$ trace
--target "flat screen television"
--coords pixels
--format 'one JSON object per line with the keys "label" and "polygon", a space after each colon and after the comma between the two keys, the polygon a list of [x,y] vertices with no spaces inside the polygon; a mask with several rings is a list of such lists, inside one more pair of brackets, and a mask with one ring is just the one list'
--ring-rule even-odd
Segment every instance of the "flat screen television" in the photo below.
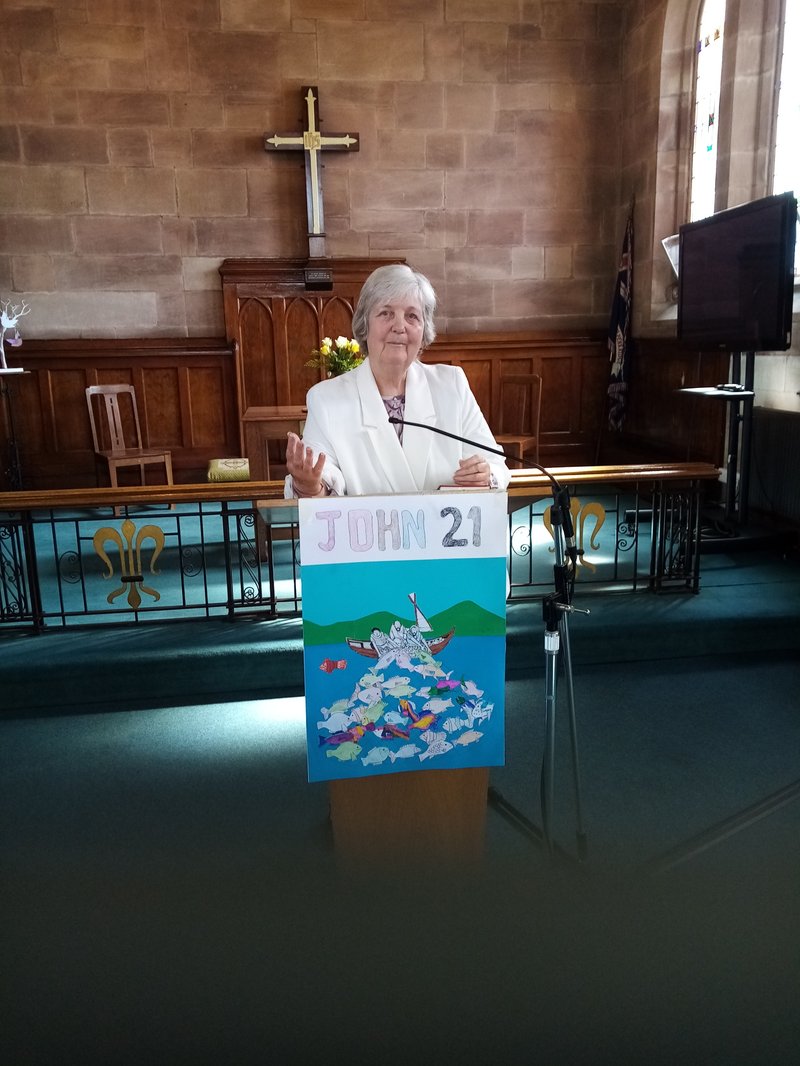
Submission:
{"label": "flat screen television", "polygon": [[787,350],[791,344],[794,261],[798,202],[791,191],[747,203],[681,226],[679,231],[677,336],[682,343],[702,349],[721,349],[733,352]]}

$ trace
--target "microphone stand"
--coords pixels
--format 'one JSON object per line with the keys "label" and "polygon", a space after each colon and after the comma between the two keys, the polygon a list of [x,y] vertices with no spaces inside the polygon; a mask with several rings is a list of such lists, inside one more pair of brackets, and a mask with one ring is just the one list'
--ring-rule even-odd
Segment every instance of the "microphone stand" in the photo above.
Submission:
{"label": "microphone stand", "polygon": [[[576,817],[576,837],[578,860],[582,863],[586,859],[587,841],[583,820],[580,771],[568,615],[579,610],[572,605],[578,554],[575,541],[568,489],[560,484],[545,467],[509,456],[503,451],[432,426],[389,416],[390,423],[422,428],[533,468],[544,474],[550,482],[553,500],[551,511],[555,550],[554,591],[543,599],[545,670],[545,738],[540,775],[541,831],[493,787],[489,787],[488,800],[504,816],[538,844],[544,843],[551,858],[572,858],[553,840],[552,821],[554,805],[556,709],[558,661],[562,654],[567,694],[568,712]],[[587,609],[578,613],[590,614]]]}
{"label": "microphone stand", "polygon": [[577,609],[572,606],[578,552],[574,544],[574,535],[568,489],[558,486],[553,479],[553,503],[551,513],[555,545],[554,592],[543,599],[544,641],[546,660],[545,710],[545,740],[541,776],[541,802],[543,835],[550,855],[554,854],[551,819],[554,806],[554,786],[555,732],[558,654],[563,651],[564,674],[566,682],[576,815],[576,838],[579,861],[586,859],[587,841],[583,820],[571,652],[569,636],[568,615]]}

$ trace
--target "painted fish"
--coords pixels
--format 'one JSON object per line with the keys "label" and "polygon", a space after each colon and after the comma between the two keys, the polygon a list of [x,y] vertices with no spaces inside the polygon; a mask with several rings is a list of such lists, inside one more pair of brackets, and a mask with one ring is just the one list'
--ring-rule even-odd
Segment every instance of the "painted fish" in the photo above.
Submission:
{"label": "painted fish", "polygon": [[425,742],[429,746],[437,742],[446,740],[448,736],[443,732],[437,732],[432,729],[428,729],[420,735],[420,739]]}
{"label": "painted fish", "polygon": [[432,713],[426,713],[416,719],[409,728],[414,729],[425,730],[435,725],[437,720],[437,715]]}
{"label": "painted fish", "polygon": [[418,673],[423,677],[433,677],[442,676],[444,672],[440,666],[434,662],[423,662],[417,665],[412,665],[411,669]]}
{"label": "painted fish", "polygon": [[454,739],[454,743],[460,745],[465,746],[479,741],[483,734],[482,732],[474,730],[469,730]]}
{"label": "painted fish", "polygon": [[411,679],[407,676],[397,675],[390,678],[386,681],[384,686],[386,691],[393,694],[393,690],[397,687],[409,684]]}
{"label": "painted fish", "polygon": [[398,759],[403,759],[412,758],[423,750],[415,744],[410,743],[402,746],[395,752],[389,752],[393,763]]}
{"label": "painted fish", "polygon": [[363,724],[370,722],[375,723],[382,715],[388,704],[383,700],[379,700],[370,706],[358,709],[356,713]]}
{"label": "painted fish", "polygon": [[322,661],[319,668],[329,674],[336,670],[344,670],[347,666],[347,660],[334,660],[327,658]]}
{"label": "painted fish", "polygon": [[350,705],[349,701],[345,699],[340,699],[333,703],[330,708],[322,707],[321,712],[324,718],[328,718],[332,715],[345,712],[349,709]]}
{"label": "painted fish", "polygon": [[376,684],[362,689],[357,689],[354,695],[357,699],[366,704],[372,704],[379,700],[383,694],[381,686]]}
{"label": "painted fish", "polygon": [[473,709],[468,710],[469,723],[470,729],[477,723],[484,721],[488,721],[491,717],[494,708],[494,704],[490,703],[485,706],[480,701]]}
{"label": "painted fish", "polygon": [[430,744],[425,752],[420,755],[420,761],[440,755],[444,754],[452,749],[453,745],[445,740],[437,739],[434,743]]}
{"label": "painted fish", "polygon": [[350,714],[343,712],[337,712],[328,716],[327,720],[317,723],[317,728],[326,730],[332,733],[344,731],[348,729],[356,719],[354,714]]}
{"label": "painted fish", "polygon": [[470,697],[480,698],[483,694],[483,690],[478,689],[473,680],[468,680],[463,683],[462,688],[465,694]]}
{"label": "painted fish", "polygon": [[319,736],[319,746],[328,745],[334,746],[353,741],[364,732],[362,726],[360,735],[354,730],[349,730],[332,733],[328,736]]}
{"label": "painted fish", "polygon": [[416,688],[407,684],[402,685],[397,685],[390,688],[386,685],[386,693],[396,698],[404,698],[416,694]]}
{"label": "painted fish", "polygon": [[361,759],[363,766],[379,765],[386,761],[386,759],[391,758],[392,753],[388,747],[377,747],[371,749],[367,756]]}
{"label": "painted fish", "polygon": [[438,714],[445,710],[447,708],[454,705],[452,699],[431,698],[423,706],[423,711]]}
{"label": "painted fish", "polygon": [[453,680],[449,679],[441,679],[436,682],[435,688],[440,692],[451,690],[460,687],[461,683],[460,681]]}
{"label": "painted fish", "polygon": [[398,704],[399,710],[405,715],[410,717],[416,708],[415,704],[406,699],[399,699]]}
{"label": "painted fish", "polygon": [[385,739],[399,738],[408,739],[410,735],[408,731],[401,728],[397,725],[387,723],[380,731],[380,736]]}
{"label": "painted fish", "polygon": [[384,716],[384,721],[389,724],[401,726],[405,726],[409,720],[409,716],[405,716],[396,711],[387,711]]}
{"label": "painted fish", "polygon": [[347,741],[333,748],[329,748],[326,753],[328,758],[335,758],[342,762],[347,761],[353,761],[358,758],[362,749],[360,745],[354,741]]}
{"label": "painted fish", "polygon": [[467,719],[461,719],[454,716],[446,719],[442,724],[442,728],[448,733],[453,733],[463,728],[469,724]]}

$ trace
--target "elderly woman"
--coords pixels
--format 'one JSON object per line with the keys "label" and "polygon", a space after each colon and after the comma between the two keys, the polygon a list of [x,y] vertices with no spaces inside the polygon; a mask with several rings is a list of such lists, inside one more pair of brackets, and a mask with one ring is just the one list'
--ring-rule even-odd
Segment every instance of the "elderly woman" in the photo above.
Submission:
{"label": "elderly woman", "polygon": [[322,381],[310,389],[307,396],[308,415],[302,440],[292,433],[288,437],[286,496],[354,495],[434,491],[444,484],[467,488],[506,488],[510,475],[503,458],[424,428],[389,423],[389,415],[434,427],[495,449],[497,445],[461,368],[442,364],[422,364],[417,357],[435,339],[434,314],[437,299],[428,278],[404,264],[394,264],[377,268],[364,283],[353,317],[353,332],[367,358],[359,367],[339,377]]}

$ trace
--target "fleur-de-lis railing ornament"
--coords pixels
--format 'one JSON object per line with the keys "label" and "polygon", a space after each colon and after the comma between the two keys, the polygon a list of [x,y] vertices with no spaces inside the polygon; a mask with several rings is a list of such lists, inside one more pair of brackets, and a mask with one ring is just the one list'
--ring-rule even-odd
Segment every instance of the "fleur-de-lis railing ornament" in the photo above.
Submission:
{"label": "fleur-de-lis railing ornament", "polygon": [[119,555],[120,574],[122,585],[108,596],[107,601],[110,605],[127,589],[127,603],[134,611],[142,604],[141,593],[149,595],[157,602],[160,598],[159,592],[143,584],[142,547],[149,538],[154,542],[149,562],[149,573],[154,574],[160,573],[155,564],[164,547],[165,538],[162,528],[152,524],[143,525],[134,538],[136,527],[132,519],[126,518],[121,524],[121,532],[110,526],[100,528],[94,534],[93,543],[96,554],[102,559],[108,570],[102,575],[104,580],[114,577],[114,566],[104,546],[110,541],[117,548]]}
{"label": "fleur-de-lis railing ornament", "polygon": [[[586,558],[584,544],[588,518],[594,518],[594,524],[590,533],[589,544],[592,551],[597,551],[600,547],[598,535],[606,519],[605,509],[599,502],[591,502],[584,505],[577,497],[572,497],[570,503],[570,511],[576,535],[576,545],[578,549],[577,564],[578,570],[583,567],[593,572],[598,568]],[[553,537],[553,529],[551,509],[549,506],[544,512],[543,521],[551,537]],[[555,547],[550,547],[548,551],[554,551]]]}

